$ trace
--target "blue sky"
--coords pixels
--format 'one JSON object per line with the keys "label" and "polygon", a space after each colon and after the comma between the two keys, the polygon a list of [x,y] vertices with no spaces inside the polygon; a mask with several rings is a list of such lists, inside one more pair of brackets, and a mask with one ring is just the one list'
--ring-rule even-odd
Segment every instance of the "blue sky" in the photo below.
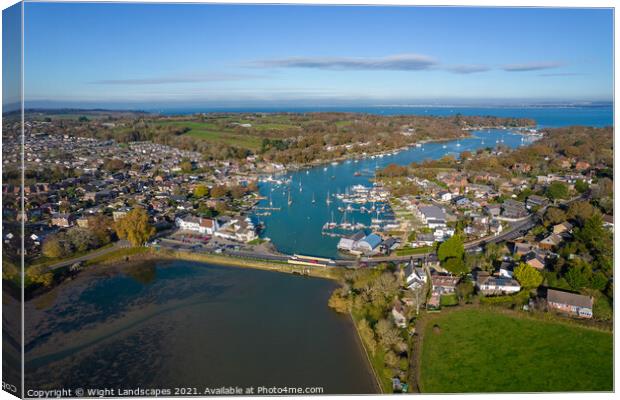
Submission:
{"label": "blue sky", "polygon": [[25,93],[27,102],[51,102],[61,105],[190,105],[303,104],[322,105],[342,103],[392,104],[524,101],[604,101],[612,99],[613,47],[613,15],[610,9],[530,9],[388,7],[280,6],[25,3]]}

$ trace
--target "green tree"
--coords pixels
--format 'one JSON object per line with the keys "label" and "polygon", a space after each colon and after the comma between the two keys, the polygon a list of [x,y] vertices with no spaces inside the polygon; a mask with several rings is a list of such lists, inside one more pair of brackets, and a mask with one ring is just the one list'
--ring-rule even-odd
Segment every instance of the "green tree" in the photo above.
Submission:
{"label": "green tree", "polygon": [[547,197],[552,200],[562,199],[566,199],[569,193],[568,188],[564,183],[555,181],[551,183],[547,188],[545,192]]}
{"label": "green tree", "polygon": [[447,270],[453,274],[458,275],[463,275],[470,271],[465,264],[463,260],[455,257],[451,257],[446,259],[442,262],[442,266]]}
{"label": "green tree", "polygon": [[460,303],[468,302],[474,293],[474,286],[470,279],[463,278],[456,286],[456,294],[458,298]]}
{"label": "green tree", "polygon": [[588,183],[581,179],[578,179],[575,183],[575,190],[579,193],[584,193],[589,190],[589,186]]}
{"label": "green tree", "polygon": [[438,250],[437,254],[440,261],[444,261],[449,258],[454,258],[462,260],[464,253],[464,244],[462,239],[459,235],[455,235],[440,244]]}
{"label": "green tree", "polygon": [[591,277],[592,273],[590,266],[586,263],[582,261],[578,261],[572,263],[567,272],[565,278],[571,288],[578,291],[588,286],[590,282]]}
{"label": "green tree", "polygon": [[155,228],[149,223],[148,216],[145,210],[141,208],[134,208],[114,224],[114,228],[119,238],[128,240],[133,246],[140,246],[145,244],[152,236],[155,232]]}
{"label": "green tree", "polygon": [[531,289],[536,288],[542,284],[543,280],[543,275],[537,270],[531,266],[525,263],[521,263],[514,269],[514,276],[524,289]]}

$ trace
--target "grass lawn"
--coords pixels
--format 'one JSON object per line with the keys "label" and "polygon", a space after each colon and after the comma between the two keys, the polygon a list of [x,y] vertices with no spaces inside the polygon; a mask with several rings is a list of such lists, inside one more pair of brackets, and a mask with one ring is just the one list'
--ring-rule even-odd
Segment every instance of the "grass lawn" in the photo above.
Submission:
{"label": "grass lawn", "polygon": [[[424,393],[486,392],[598,391],[611,391],[613,387],[613,337],[611,333],[570,325],[560,322],[536,320],[525,317],[512,316],[485,309],[467,309],[434,314],[424,327],[420,371],[420,390]],[[441,328],[437,334],[433,329],[435,323]]]}
{"label": "grass lawn", "polygon": [[163,121],[156,123],[162,125],[172,125],[181,128],[186,127],[190,129],[186,134],[186,135],[213,142],[224,143],[233,146],[255,150],[260,148],[261,140],[258,136],[240,134],[235,132],[220,128],[215,124],[207,122],[185,121]]}
{"label": "grass lawn", "polygon": [[427,246],[422,246],[424,247],[412,248],[406,248],[396,249],[395,252],[397,256],[402,256],[418,254],[422,254],[430,252],[433,250],[433,247]]}
{"label": "grass lawn", "polygon": [[458,299],[456,295],[454,294],[450,294],[446,295],[442,295],[440,298],[440,304],[442,307],[459,305],[458,304]]}

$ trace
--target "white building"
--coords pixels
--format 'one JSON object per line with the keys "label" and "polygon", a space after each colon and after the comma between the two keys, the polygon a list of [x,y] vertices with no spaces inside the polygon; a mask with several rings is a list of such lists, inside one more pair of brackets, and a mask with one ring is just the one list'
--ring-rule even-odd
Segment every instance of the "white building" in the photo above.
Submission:
{"label": "white building", "polygon": [[219,230],[219,225],[216,219],[207,219],[189,215],[184,217],[177,217],[175,221],[176,226],[177,226],[182,230],[197,232],[201,234],[205,234],[212,235]]}

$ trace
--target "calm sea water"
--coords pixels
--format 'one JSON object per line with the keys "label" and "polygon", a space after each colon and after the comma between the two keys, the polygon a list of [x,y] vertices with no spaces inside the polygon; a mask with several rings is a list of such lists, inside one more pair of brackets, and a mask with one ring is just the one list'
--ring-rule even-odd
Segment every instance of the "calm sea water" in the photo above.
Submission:
{"label": "calm sea water", "polygon": [[354,112],[381,115],[422,115],[449,116],[459,114],[465,115],[530,118],[534,119],[540,127],[554,127],[576,125],[596,126],[600,127],[613,125],[613,106],[608,104],[601,105],[581,106],[568,106],[556,107],[552,106],[504,107],[462,107],[404,106],[391,106],[309,107],[260,107],[238,108],[225,107],[219,108],[173,108],[162,110],[152,110],[166,114],[189,114],[203,112],[335,112]]}
{"label": "calm sea water", "polygon": [[[279,251],[290,254],[297,253],[336,258],[343,257],[336,249],[339,238],[320,235],[323,226],[327,221],[343,222],[344,213],[337,209],[344,205],[336,200],[328,205],[326,201],[328,194],[343,193],[349,188],[358,184],[371,186],[369,179],[373,177],[376,168],[382,168],[391,163],[403,165],[428,159],[438,159],[447,154],[457,155],[463,151],[496,146],[498,141],[511,148],[527,145],[527,141],[522,140],[523,136],[503,130],[476,131],[471,138],[443,143],[429,143],[420,148],[412,148],[394,155],[373,159],[367,158],[358,162],[348,161],[335,166],[329,165],[296,172],[285,175],[292,179],[291,190],[292,204],[288,206],[288,188],[267,183],[260,184],[260,193],[269,199],[260,202],[260,207],[268,207],[270,203],[281,211],[273,211],[271,216],[258,216],[267,226],[261,236],[270,238]],[[487,115],[535,118],[540,126],[559,126],[576,125],[605,126],[613,123],[612,107],[518,108],[426,108],[414,107],[375,107],[373,108],[339,108],[338,111],[364,112],[387,115],[404,114],[450,115],[457,113],[468,115]],[[347,221],[360,222],[368,226],[375,215],[356,213],[347,213]],[[357,172],[361,173],[359,177],[353,176]],[[289,111],[300,111],[303,109],[292,109]],[[316,111],[324,111],[328,109],[317,109]],[[315,203],[311,203],[314,196]]]}
{"label": "calm sea water", "polygon": [[[334,198],[333,194],[344,193],[354,185],[372,186],[370,179],[374,177],[375,171],[392,163],[403,165],[426,159],[438,159],[447,154],[458,156],[463,151],[496,146],[498,142],[512,148],[529,144],[521,135],[504,130],[490,130],[474,133],[473,137],[447,142],[429,143],[381,158],[365,158],[356,162],[352,160],[333,165],[329,164],[280,176],[292,179],[290,185],[286,186],[266,182],[259,185],[260,192],[266,199],[259,202],[259,207],[268,207],[279,208],[279,211],[272,211],[270,216],[263,215],[256,217],[266,224],[261,236],[270,238],[279,251],[289,254],[297,253],[309,255],[336,258],[343,257],[335,248],[340,238],[321,235],[323,225],[329,221],[343,222],[345,214],[340,208],[347,205]],[[377,218],[376,214],[353,212],[347,212],[346,221],[360,223],[369,226],[372,218]],[[288,204],[289,188],[292,204]],[[332,203],[327,204],[328,192]],[[361,176],[354,176],[359,172]]]}
{"label": "calm sea water", "polygon": [[76,281],[60,287],[53,306],[29,303],[26,315],[26,388],[58,387],[129,388],[212,387],[229,386],[288,386],[293,387],[322,386],[326,393],[374,393],[373,380],[349,319],[328,309],[327,300],[336,284],[330,281],[269,272],[176,261],[126,268],[120,272],[81,277]]}

